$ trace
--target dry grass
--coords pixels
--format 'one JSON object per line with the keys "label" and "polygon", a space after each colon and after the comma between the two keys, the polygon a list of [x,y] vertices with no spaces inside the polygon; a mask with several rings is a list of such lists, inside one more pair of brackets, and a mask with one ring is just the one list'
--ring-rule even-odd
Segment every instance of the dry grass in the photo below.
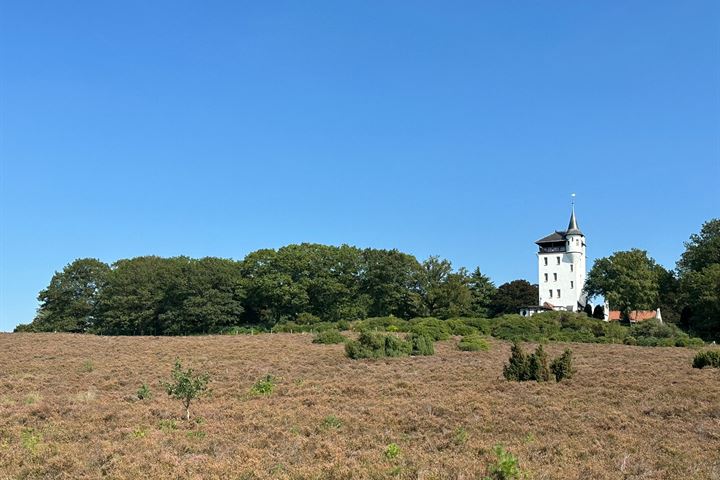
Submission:
{"label": "dry grass", "polygon": [[[520,458],[521,465],[535,479],[604,479],[635,478],[720,479],[720,369],[691,369],[692,350],[680,348],[648,348],[613,345],[572,344],[578,375],[566,384],[510,383],[501,378],[502,366],[510,354],[508,343],[493,341],[489,352],[459,352],[455,340],[438,343],[435,357],[353,361],[344,357],[342,345],[312,345],[310,335],[213,336],[199,337],[101,337],[60,334],[0,334],[0,478],[354,478],[479,478],[492,458],[492,447],[499,442]],[[157,383],[168,376],[176,355],[187,365],[211,372],[213,394],[192,406],[196,421],[185,422],[180,402],[170,400]],[[268,372],[281,378],[272,396],[252,396],[248,393],[255,380]],[[150,385],[155,397],[141,402],[133,396],[143,381]],[[401,448],[398,458],[386,459],[385,448],[393,442]],[[558,355],[568,344],[547,345],[549,356]]]}

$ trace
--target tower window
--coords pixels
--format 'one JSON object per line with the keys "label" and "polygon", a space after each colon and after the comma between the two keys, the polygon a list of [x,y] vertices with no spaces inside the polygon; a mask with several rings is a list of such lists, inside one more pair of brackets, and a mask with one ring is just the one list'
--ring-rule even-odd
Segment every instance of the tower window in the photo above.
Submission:
{"label": "tower window", "polygon": [[557,289],[557,297],[560,298],[561,294],[561,290],[559,289]]}
{"label": "tower window", "polygon": [[572,264],[570,264],[570,271],[573,272],[574,270],[574,265]]}
{"label": "tower window", "polygon": [[551,288],[549,291],[549,297],[552,298],[553,298],[553,291]]}
{"label": "tower window", "polygon": [[557,281],[558,279],[558,277],[557,273],[553,273],[554,281]]}
{"label": "tower window", "polygon": [[546,256],[544,259],[544,265],[547,266],[548,264],[548,259]]}
{"label": "tower window", "polygon": [[574,287],[574,281],[570,281],[570,288],[573,289]]}
{"label": "tower window", "polygon": [[548,281],[548,273],[545,273],[544,276],[545,283],[546,282]]}
{"label": "tower window", "polygon": [[557,265],[560,265],[561,261],[560,257],[558,257],[560,256],[556,257],[557,261]]}

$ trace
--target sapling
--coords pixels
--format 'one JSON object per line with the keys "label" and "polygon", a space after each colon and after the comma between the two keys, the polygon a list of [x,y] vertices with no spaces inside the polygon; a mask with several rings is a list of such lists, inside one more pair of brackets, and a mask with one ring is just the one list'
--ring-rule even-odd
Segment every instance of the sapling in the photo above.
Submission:
{"label": "sapling", "polygon": [[185,409],[185,416],[186,420],[190,420],[190,405],[193,400],[206,394],[208,390],[209,375],[206,373],[195,373],[192,368],[184,370],[179,359],[176,359],[171,375],[171,382],[160,382],[170,397],[181,400]]}

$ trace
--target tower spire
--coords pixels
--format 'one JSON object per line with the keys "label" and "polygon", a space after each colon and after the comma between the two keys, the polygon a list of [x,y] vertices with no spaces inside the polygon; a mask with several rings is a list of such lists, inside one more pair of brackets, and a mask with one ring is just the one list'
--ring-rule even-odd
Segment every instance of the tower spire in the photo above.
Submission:
{"label": "tower spire", "polygon": [[572,193],[571,209],[571,215],[568,227],[566,234],[576,234],[583,235],[579,228],[576,220],[575,211],[575,193]]}

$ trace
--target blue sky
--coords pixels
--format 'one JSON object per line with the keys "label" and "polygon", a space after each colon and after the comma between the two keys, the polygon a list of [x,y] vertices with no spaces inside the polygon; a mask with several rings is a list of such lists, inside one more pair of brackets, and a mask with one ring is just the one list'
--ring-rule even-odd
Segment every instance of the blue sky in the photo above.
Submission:
{"label": "blue sky", "polygon": [[95,257],[108,261],[146,254],[241,257],[255,249],[302,242],[397,248],[423,258],[436,253],[458,266],[479,267],[499,284],[519,277],[536,281],[535,240],[568,224],[570,193],[576,192],[579,225],[587,235],[589,260],[634,247],[643,248],[666,267],[673,267],[689,235],[720,211],[720,3],[715,1],[401,2],[144,2],[0,2],[0,332],[31,320],[37,306],[36,296],[55,272],[77,257]]}

